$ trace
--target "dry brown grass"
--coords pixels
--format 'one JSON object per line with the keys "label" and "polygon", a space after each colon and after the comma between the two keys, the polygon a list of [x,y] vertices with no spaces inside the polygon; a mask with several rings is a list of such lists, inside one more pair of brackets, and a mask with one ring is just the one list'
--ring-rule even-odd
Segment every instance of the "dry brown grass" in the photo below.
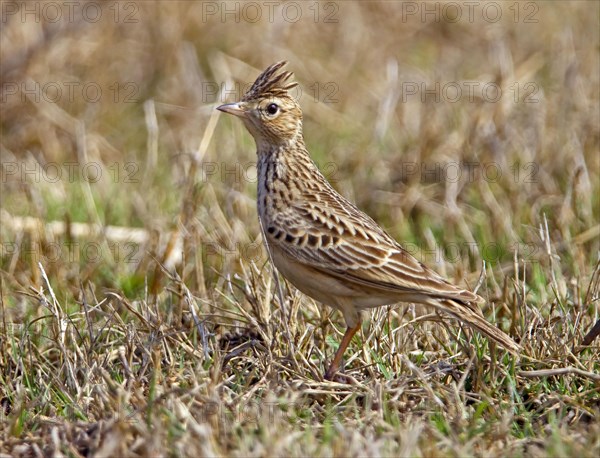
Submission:
{"label": "dry brown grass", "polygon": [[[1,33],[2,139],[0,405],[0,452],[15,456],[215,456],[332,456],[599,455],[599,345],[579,346],[599,317],[600,183],[599,5],[594,2],[532,2],[519,4],[519,21],[514,20],[513,2],[500,4],[503,16],[496,24],[482,18],[480,6],[470,24],[466,4],[458,22],[421,20],[422,3],[414,16],[399,2],[333,2],[317,4],[303,4],[298,22],[282,21],[282,6],[275,7],[273,23],[268,21],[268,6],[260,3],[263,20],[250,24],[251,14],[221,18],[222,2],[125,2],[106,5],[97,24],[82,16],[83,4],[75,7],[74,21],[35,22],[35,13],[20,19],[23,4],[4,2]],[[375,311],[347,353],[348,386],[322,381],[320,377],[343,332],[342,319],[282,282],[281,296],[262,246],[254,201],[254,144],[239,122],[219,117],[213,106],[236,97],[221,90],[249,83],[268,63],[287,58],[301,86],[307,145],[336,188],[370,214],[419,257],[453,280],[476,286],[485,260],[480,292],[488,301],[483,313],[523,345],[523,356],[516,360],[459,324],[405,304]],[[450,102],[452,84],[439,97],[406,94],[416,86],[455,83],[465,91],[470,80],[502,87],[503,99],[491,102],[492,93]],[[40,9],[37,17],[48,19],[53,11]],[[523,22],[533,12],[537,23]],[[451,179],[459,166],[462,179]]]}

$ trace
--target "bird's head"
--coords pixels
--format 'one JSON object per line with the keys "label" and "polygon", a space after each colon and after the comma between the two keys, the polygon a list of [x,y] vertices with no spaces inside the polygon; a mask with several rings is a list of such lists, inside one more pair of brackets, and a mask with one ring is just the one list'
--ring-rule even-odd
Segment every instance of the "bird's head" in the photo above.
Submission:
{"label": "bird's head", "polygon": [[294,81],[287,81],[293,76],[292,72],[281,70],[288,62],[282,61],[268,67],[256,80],[240,101],[219,106],[218,110],[240,117],[255,140],[259,151],[265,146],[273,146],[292,143],[302,138],[302,113],[299,105],[289,91],[298,85]]}

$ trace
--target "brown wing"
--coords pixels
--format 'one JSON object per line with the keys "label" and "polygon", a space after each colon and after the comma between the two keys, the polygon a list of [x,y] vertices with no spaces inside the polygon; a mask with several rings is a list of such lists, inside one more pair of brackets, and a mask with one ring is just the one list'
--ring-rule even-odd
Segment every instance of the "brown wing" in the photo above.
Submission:
{"label": "brown wing", "polygon": [[268,231],[281,249],[296,261],[351,282],[390,292],[416,292],[435,297],[455,299],[464,302],[482,302],[481,298],[470,291],[456,287],[419,261],[406,251],[373,220],[328,186],[294,201],[285,209],[276,213],[271,219]]}

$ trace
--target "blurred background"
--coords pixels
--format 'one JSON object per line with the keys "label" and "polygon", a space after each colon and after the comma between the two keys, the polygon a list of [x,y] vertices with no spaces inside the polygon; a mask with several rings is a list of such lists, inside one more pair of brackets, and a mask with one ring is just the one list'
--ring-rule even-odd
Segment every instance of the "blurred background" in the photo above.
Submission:
{"label": "blurred background", "polygon": [[599,181],[599,114],[598,3],[594,2],[363,2],[162,2],[59,3],[3,2],[1,40],[2,265],[4,286],[11,292],[40,284],[39,260],[65,297],[76,296],[81,284],[115,288],[134,298],[150,285],[157,293],[162,275],[156,261],[175,268],[194,293],[203,295],[239,269],[239,261],[264,263],[254,200],[256,181],[254,142],[238,120],[218,114],[214,106],[237,99],[265,67],[284,58],[300,83],[297,93],[304,112],[306,141],[312,156],[336,188],[375,218],[419,258],[459,281],[475,282],[485,259],[491,272],[490,289],[497,292],[514,267],[514,258],[548,264],[547,241],[562,261],[563,294],[571,278],[590,274],[598,253]]}
{"label": "blurred background", "polygon": [[[0,451],[12,456],[158,456],[174,454],[196,456],[452,456],[481,455],[598,456],[598,345],[578,353],[583,337],[598,320],[600,227],[599,1],[476,2],[278,2],[197,1],[1,2],[0,37],[0,316]],[[408,304],[374,310],[347,352],[346,372],[353,385],[323,383],[320,378],[345,326],[339,314],[323,308],[282,281],[280,295],[262,244],[256,209],[255,144],[239,120],[214,110],[220,104],[237,100],[266,66],[284,58],[296,77],[308,150],[333,186],[381,224],[414,255],[456,283],[474,288],[486,299],[482,313],[524,347],[517,361],[455,323]],[[266,405],[270,415],[251,412]]]}

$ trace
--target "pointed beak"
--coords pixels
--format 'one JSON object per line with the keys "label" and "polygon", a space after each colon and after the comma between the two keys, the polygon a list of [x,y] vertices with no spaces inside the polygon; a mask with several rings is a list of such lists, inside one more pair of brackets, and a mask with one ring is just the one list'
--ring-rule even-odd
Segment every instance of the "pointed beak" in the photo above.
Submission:
{"label": "pointed beak", "polygon": [[245,117],[246,115],[246,111],[240,102],[236,102],[238,103],[231,103],[222,105],[217,107],[217,110],[234,115],[240,117]]}

